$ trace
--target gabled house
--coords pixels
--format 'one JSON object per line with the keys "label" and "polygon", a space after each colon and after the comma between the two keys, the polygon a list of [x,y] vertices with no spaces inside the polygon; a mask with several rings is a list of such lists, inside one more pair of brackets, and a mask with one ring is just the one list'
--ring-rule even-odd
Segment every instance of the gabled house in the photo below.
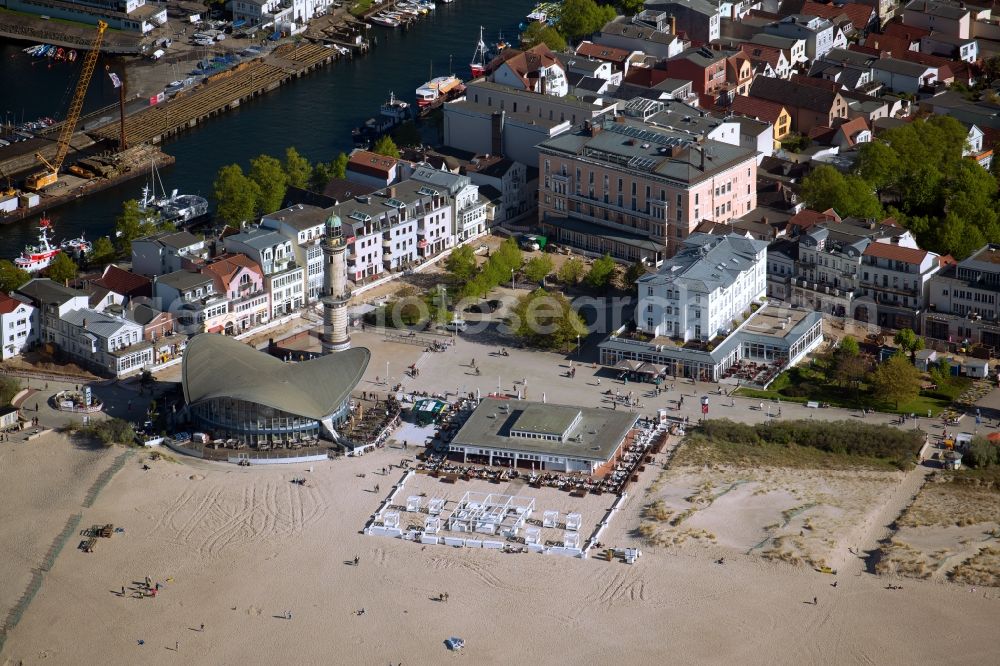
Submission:
{"label": "gabled house", "polygon": [[576,55],[582,57],[595,60],[603,61],[611,64],[613,71],[626,75],[629,68],[629,59],[633,52],[628,50],[603,43],[596,43],[585,40],[579,44],[575,50]]}
{"label": "gabled house", "polygon": [[270,297],[264,286],[264,276],[258,264],[242,254],[227,254],[220,257],[202,269],[202,274],[212,279],[215,292],[224,296],[228,301],[228,310],[214,322],[212,326],[221,326],[225,335],[236,335],[268,321],[270,317]]}
{"label": "gabled house", "polygon": [[39,327],[38,316],[38,310],[30,304],[14,298],[0,291],[0,335],[2,335],[2,346],[0,346],[0,360],[5,360],[21,354],[37,340]]}
{"label": "gabled house", "polygon": [[744,43],[739,47],[749,58],[754,67],[758,68],[757,75],[765,75],[759,68],[763,65],[770,67],[773,72],[772,77],[787,79],[791,76],[791,64],[788,52],[780,48],[758,44]]}
{"label": "gabled house", "polygon": [[892,58],[880,58],[872,63],[873,77],[887,88],[900,93],[915,94],[922,88],[933,86],[937,81],[938,67]]}
{"label": "gabled house", "polygon": [[662,11],[672,18],[672,30],[674,34],[682,33],[689,39],[698,44],[706,44],[720,38],[722,11],[718,3],[707,0],[649,0],[645,5],[645,10]]}
{"label": "gabled house", "polygon": [[[520,90],[559,97],[569,94],[565,70],[553,52],[543,44],[539,44],[525,51],[509,49],[491,63],[492,72],[490,77],[493,82]],[[502,62],[496,62],[502,58]]]}
{"label": "gabled house", "polygon": [[806,134],[815,126],[832,126],[837,118],[847,118],[848,107],[844,97],[835,91],[801,83],[776,79],[757,78],[751,86],[750,97],[783,104],[791,116],[791,130]]}
{"label": "gabled house", "polygon": [[108,264],[100,277],[91,281],[91,285],[103,287],[122,295],[127,299],[139,297],[150,298],[152,294],[152,281],[147,277],[120,267],[114,264]]}
{"label": "gabled house", "polygon": [[782,140],[788,136],[791,131],[791,115],[782,104],[748,96],[735,96],[729,110],[734,114],[756,119],[768,123],[772,126],[773,138],[773,145],[775,149],[779,148]]}
{"label": "gabled house", "polygon": [[[801,39],[805,41],[805,52],[807,59],[812,60],[822,56],[837,45],[835,41],[835,29],[833,23],[827,19],[816,16],[809,16],[801,14],[794,14],[785,17],[780,20],[765,27],[764,33],[796,39]],[[846,40],[840,45],[846,48]]]}
{"label": "gabled house", "polygon": [[799,11],[801,15],[816,16],[837,22],[838,17],[845,16],[849,19],[851,28],[862,35],[866,34],[872,29],[878,26],[878,12],[874,7],[856,2],[841,3],[841,4],[815,2],[814,0],[806,0]]}

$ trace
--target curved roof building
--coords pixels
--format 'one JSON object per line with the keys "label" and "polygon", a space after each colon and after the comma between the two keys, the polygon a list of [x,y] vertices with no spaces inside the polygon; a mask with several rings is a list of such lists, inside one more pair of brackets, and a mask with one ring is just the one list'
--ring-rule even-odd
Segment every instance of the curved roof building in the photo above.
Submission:
{"label": "curved roof building", "polygon": [[287,363],[227,336],[201,333],[190,340],[183,356],[182,383],[185,402],[193,421],[215,438],[234,439],[252,446],[324,439],[337,439],[336,428],[348,415],[350,394],[361,379],[370,359],[370,352],[364,348],[356,348],[298,363]]}

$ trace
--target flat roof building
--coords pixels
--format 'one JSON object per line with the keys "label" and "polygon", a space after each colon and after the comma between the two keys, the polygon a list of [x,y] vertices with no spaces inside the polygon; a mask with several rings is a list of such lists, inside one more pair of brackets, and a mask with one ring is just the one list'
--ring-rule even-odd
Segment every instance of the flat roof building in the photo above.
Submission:
{"label": "flat roof building", "polygon": [[486,398],[478,406],[449,444],[449,455],[462,461],[552,471],[601,474],[614,464],[628,435],[637,422],[638,415],[632,412],[524,401]]}

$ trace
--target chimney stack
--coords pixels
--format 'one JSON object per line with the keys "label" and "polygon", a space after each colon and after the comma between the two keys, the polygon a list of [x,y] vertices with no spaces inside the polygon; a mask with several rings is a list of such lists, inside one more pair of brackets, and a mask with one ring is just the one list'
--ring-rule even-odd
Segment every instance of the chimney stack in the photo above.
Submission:
{"label": "chimney stack", "polygon": [[676,18],[672,13],[669,17],[670,25],[670,30],[671,34],[675,35],[677,34],[676,27]]}

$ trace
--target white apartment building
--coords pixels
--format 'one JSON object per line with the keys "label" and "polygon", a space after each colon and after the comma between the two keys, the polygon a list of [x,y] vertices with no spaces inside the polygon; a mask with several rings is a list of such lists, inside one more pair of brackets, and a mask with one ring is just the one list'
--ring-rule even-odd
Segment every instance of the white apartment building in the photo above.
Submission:
{"label": "white apartment building", "polygon": [[229,252],[245,254],[260,265],[265,277],[265,285],[271,296],[271,317],[280,317],[303,307],[306,302],[306,268],[297,263],[295,250],[292,241],[276,231],[263,228],[255,228],[228,237],[224,239],[225,249]]}
{"label": "white apartment building", "polygon": [[953,267],[934,276],[929,280],[928,304],[924,319],[923,333],[928,337],[955,343],[981,344],[1000,350],[1000,244],[988,244]]}
{"label": "white apartment building", "polygon": [[434,168],[426,163],[415,167],[410,179],[447,192],[451,204],[454,227],[451,231],[456,243],[461,243],[484,234],[487,230],[487,213],[489,201],[479,193],[479,186],[473,183],[469,176],[456,174]]}
{"label": "white apartment building", "polygon": [[293,33],[301,31],[309,20],[325,11],[333,4],[333,0],[233,0],[231,6],[234,21],[242,19],[250,26],[272,27],[277,30],[281,30]]}
{"label": "white apartment building", "polygon": [[343,236],[348,246],[348,278],[356,281],[411,267],[452,246],[454,242],[451,203],[444,188],[433,187],[414,180],[408,180],[334,206],[333,212],[340,217],[344,226]]}
{"label": "white apartment building", "polygon": [[696,233],[685,239],[678,252],[662,264],[657,273],[647,274],[638,280],[638,301],[636,320],[639,329],[655,337],[664,336],[685,342],[692,340],[708,341],[718,335],[724,337],[749,316],[751,304],[760,303],[766,294],[766,265],[767,243],[735,235],[724,236]]}
{"label": "white apartment building", "polygon": [[875,301],[877,319],[872,319],[871,307],[865,308],[859,304],[856,308],[855,319],[876,322],[881,326],[893,329],[909,328],[919,332],[922,315],[926,306],[930,280],[940,269],[940,256],[924,250],[883,243],[871,243],[863,253],[859,284],[863,294]]}
{"label": "white apartment building", "polygon": [[779,21],[764,27],[764,33],[795,39],[801,39],[805,41],[805,55],[810,61],[820,58],[836,46],[846,49],[846,41],[839,43],[834,42],[837,36],[836,31],[831,21],[820,17],[795,14],[784,17]]}
{"label": "white apartment building", "polygon": [[307,302],[311,302],[322,296],[323,282],[323,268],[322,239],[324,235],[325,224],[330,212],[315,206],[299,204],[263,217],[260,223],[261,228],[273,230],[292,241],[297,263],[305,268],[305,281],[303,286]]}
{"label": "white apartment building", "polygon": [[37,340],[38,326],[38,311],[34,306],[0,292],[0,335],[2,335],[2,347],[0,347],[0,359],[5,360],[21,354],[32,344]]}
{"label": "white apartment building", "polygon": [[521,218],[534,217],[537,205],[537,175],[533,181],[533,187],[528,181],[527,165],[500,155],[475,156],[464,168],[465,174],[469,176],[471,182],[479,186],[481,195],[491,200],[494,205],[492,211],[487,210],[487,225],[518,222]]}

